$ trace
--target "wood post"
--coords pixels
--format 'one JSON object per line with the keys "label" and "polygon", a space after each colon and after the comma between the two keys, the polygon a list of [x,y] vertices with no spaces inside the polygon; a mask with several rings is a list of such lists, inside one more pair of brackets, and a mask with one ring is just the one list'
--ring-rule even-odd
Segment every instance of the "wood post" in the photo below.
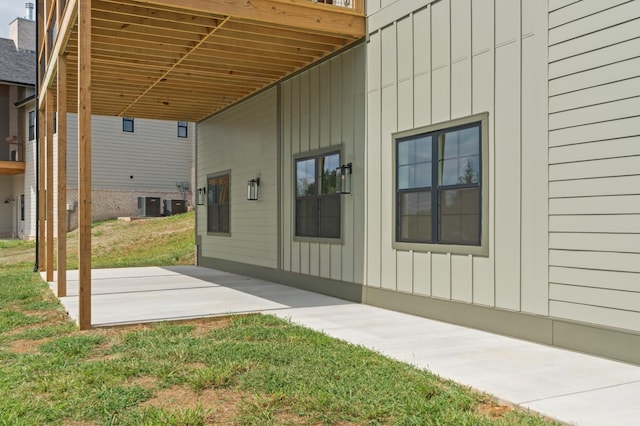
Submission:
{"label": "wood post", "polygon": [[67,211],[66,207],[67,201],[67,90],[67,67],[66,56],[60,55],[58,59],[57,82],[57,128],[58,156],[57,165],[58,187],[58,195],[57,199],[58,207],[57,236],[57,296],[62,297],[66,296],[67,288],[66,278],[67,260]]}
{"label": "wood post", "polygon": [[54,127],[54,112],[55,110],[53,89],[47,87],[46,94],[46,159],[45,163],[46,175],[46,271],[46,281],[53,282],[54,262],[54,186],[53,149],[54,143],[53,139]]}
{"label": "wood post", "polygon": [[92,112],[91,89],[91,0],[77,1],[78,13],[78,151],[79,221],[79,325],[81,330],[91,329],[91,221],[92,217],[91,210],[91,116]]}
{"label": "wood post", "polygon": [[[46,179],[45,169],[46,157],[45,159],[46,115],[44,110],[40,109],[38,112],[38,172],[38,191],[37,195],[38,199],[38,224],[37,228],[38,238],[38,271],[44,271],[46,263],[46,234],[45,230],[46,208],[46,187],[45,183]],[[45,106],[46,109],[46,101]]]}

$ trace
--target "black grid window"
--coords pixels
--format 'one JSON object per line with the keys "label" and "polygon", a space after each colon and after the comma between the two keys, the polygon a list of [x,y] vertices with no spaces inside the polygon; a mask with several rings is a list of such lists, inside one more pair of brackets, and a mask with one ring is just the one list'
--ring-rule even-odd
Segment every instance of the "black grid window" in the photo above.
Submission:
{"label": "black grid window", "polygon": [[134,132],[134,118],[128,117],[123,117],[122,122],[122,131],[125,132]]}
{"label": "black grid window", "polygon": [[188,122],[184,121],[178,121],[177,124],[177,136],[180,138],[187,138],[188,136]]}
{"label": "black grid window", "polygon": [[28,116],[28,136],[30,141],[35,139],[35,111],[29,111]]}
{"label": "black grid window", "polygon": [[208,177],[207,192],[207,228],[208,232],[219,233],[230,233],[230,174],[226,173],[210,176]]}
{"label": "black grid window", "polygon": [[477,122],[455,127],[396,139],[396,241],[401,242],[471,245],[481,245],[481,209],[482,205],[481,164],[481,124]]}
{"label": "black grid window", "polygon": [[296,202],[295,206],[296,222],[296,236],[305,237],[340,238],[341,222],[341,199],[338,189],[337,169],[340,165],[340,156],[339,151],[315,156],[298,159],[295,163],[296,181]]}

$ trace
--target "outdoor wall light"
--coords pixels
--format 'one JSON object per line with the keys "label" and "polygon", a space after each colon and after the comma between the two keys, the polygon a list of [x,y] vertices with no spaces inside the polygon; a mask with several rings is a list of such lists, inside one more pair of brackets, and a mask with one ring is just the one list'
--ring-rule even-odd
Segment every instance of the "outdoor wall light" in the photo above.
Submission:
{"label": "outdoor wall light", "polygon": [[350,194],[351,192],[352,163],[348,163],[340,166],[336,168],[339,184],[338,192],[341,194]]}
{"label": "outdoor wall light", "polygon": [[205,204],[206,196],[206,187],[202,187],[197,189],[198,192],[197,197],[197,205],[203,205]]}
{"label": "outdoor wall light", "polygon": [[259,196],[259,191],[260,179],[261,178],[257,177],[256,178],[249,180],[247,186],[247,200],[254,201],[258,200]]}

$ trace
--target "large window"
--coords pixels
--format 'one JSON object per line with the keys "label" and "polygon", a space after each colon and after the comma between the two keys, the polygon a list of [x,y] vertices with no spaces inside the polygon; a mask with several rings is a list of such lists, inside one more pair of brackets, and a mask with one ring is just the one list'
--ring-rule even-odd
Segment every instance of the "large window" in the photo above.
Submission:
{"label": "large window", "polygon": [[483,124],[482,116],[475,116],[465,120],[458,120],[444,127],[438,126],[395,135],[395,216],[396,222],[395,241],[400,243],[431,244],[454,246],[481,246],[483,242],[483,174]]}
{"label": "large window", "polygon": [[207,231],[213,233],[230,233],[230,176],[229,172],[226,172],[209,176],[207,180]]}
{"label": "large window", "polygon": [[29,111],[28,116],[28,136],[30,141],[35,139],[35,111]]}
{"label": "large window", "polygon": [[296,196],[295,211],[296,229],[295,236],[302,237],[340,238],[341,218],[341,199],[338,189],[337,169],[340,165],[340,152],[332,152],[310,157],[300,158],[295,161],[295,174]]}

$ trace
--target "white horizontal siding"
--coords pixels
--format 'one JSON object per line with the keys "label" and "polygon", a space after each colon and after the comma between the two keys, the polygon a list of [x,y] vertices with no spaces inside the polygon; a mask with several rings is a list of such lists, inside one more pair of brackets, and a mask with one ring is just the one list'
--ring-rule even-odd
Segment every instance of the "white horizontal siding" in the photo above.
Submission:
{"label": "white horizontal siding", "polygon": [[[194,126],[190,124],[189,138],[177,138],[177,122],[145,119],[134,119],[134,133],[122,132],[122,117],[92,116],[92,188],[104,190],[131,190],[161,192],[176,192],[176,182],[191,180],[191,168],[193,160]],[[77,188],[77,114],[68,114],[68,188]]]}
{"label": "white horizontal siding", "polygon": [[551,283],[574,285],[598,288],[619,290],[630,292],[637,291],[640,274],[627,272],[598,270],[579,269],[566,267],[556,267],[554,266],[550,268],[549,279]]}
{"label": "white horizontal siding", "polygon": [[555,232],[550,235],[549,245],[550,249],[555,249],[581,251],[596,251],[609,252],[632,253],[640,253],[640,229],[638,234],[596,233],[567,233]]}
{"label": "white horizontal siding", "polygon": [[640,327],[640,198],[640,59],[637,53],[640,48],[640,2],[615,0],[584,0],[550,11],[549,53],[550,57],[549,106],[549,214],[550,314],[557,317],[638,331]]}
{"label": "white horizontal siding", "polygon": [[556,317],[577,321],[634,331],[636,332],[640,330],[640,313],[633,311],[629,311],[618,309],[587,305],[585,304],[551,300],[549,303],[550,315]]}

